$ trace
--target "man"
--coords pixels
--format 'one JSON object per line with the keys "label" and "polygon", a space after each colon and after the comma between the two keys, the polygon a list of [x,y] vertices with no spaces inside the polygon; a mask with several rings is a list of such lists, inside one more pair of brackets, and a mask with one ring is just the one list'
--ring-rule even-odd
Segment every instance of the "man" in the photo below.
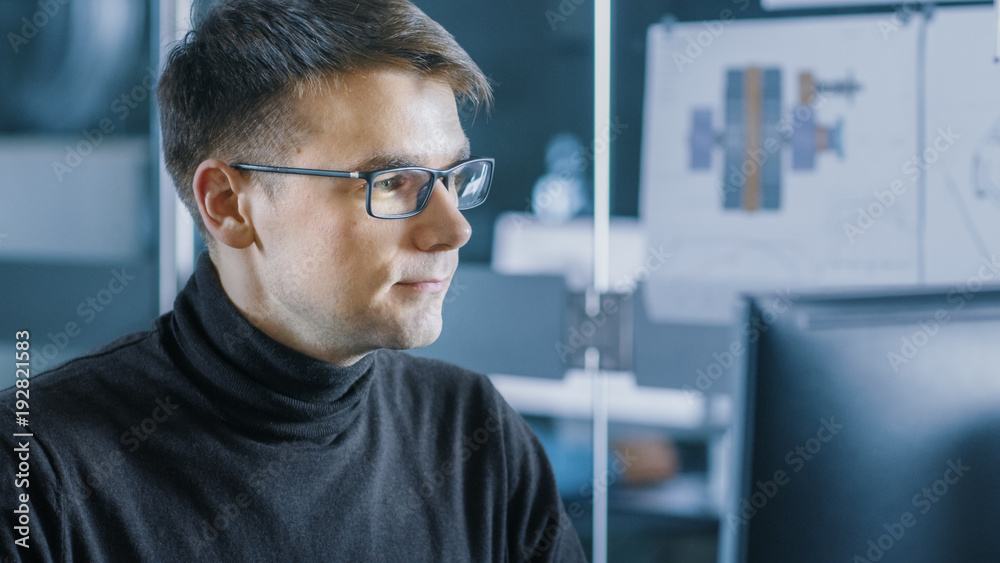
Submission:
{"label": "man", "polygon": [[[492,159],[471,159],[455,101],[483,106],[491,97],[485,77],[448,33],[405,0],[231,0],[212,10],[169,56],[158,89],[166,164],[210,247],[171,312],[158,319],[150,332],[132,334],[31,381],[30,437],[7,437],[6,448],[30,459],[30,486],[10,491],[10,476],[20,470],[17,455],[6,457],[5,503],[18,496],[14,525],[4,526],[5,544],[14,560],[72,561],[584,561],[583,551],[560,502],[551,468],[537,439],[485,378],[454,366],[390,351],[431,344],[441,331],[441,304],[471,229],[460,211],[484,200],[492,174]],[[2,395],[6,418],[13,421],[14,390]]]}

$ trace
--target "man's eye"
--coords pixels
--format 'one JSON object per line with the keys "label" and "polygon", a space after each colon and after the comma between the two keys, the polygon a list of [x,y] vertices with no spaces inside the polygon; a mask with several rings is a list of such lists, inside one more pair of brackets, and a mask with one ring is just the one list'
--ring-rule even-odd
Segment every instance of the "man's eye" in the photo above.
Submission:
{"label": "man's eye", "polygon": [[387,176],[380,176],[374,181],[373,188],[374,190],[387,193],[398,189],[403,183],[399,175]]}
{"label": "man's eye", "polygon": [[399,192],[406,192],[417,190],[430,179],[429,175],[425,172],[417,170],[402,170],[381,174],[373,179],[373,192],[384,194],[389,194]]}

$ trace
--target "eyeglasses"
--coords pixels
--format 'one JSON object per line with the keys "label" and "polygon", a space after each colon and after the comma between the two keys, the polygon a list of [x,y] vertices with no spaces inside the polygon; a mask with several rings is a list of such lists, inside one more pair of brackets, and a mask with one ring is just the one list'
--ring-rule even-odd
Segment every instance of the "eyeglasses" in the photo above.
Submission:
{"label": "eyeglasses", "polygon": [[445,187],[457,195],[459,210],[471,209],[483,203],[487,197],[492,178],[494,163],[494,158],[475,157],[463,161],[447,169],[438,169],[410,166],[365,172],[352,172],[256,165],[241,163],[229,165],[236,169],[272,173],[362,179],[366,180],[366,211],[373,217],[385,219],[396,219],[414,216],[425,208],[436,183],[440,179],[444,180]]}

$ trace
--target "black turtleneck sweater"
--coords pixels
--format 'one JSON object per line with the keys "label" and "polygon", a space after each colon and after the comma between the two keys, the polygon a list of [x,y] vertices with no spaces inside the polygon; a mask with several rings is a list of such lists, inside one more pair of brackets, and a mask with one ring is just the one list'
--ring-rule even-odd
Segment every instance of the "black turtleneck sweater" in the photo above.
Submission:
{"label": "black turtleneck sweater", "polygon": [[[229,300],[207,255],[202,255],[193,278],[176,300],[174,311],[157,319],[149,332],[131,334],[30,381],[30,426],[15,427],[15,389],[0,393],[5,418],[2,461],[3,545],[12,561],[239,561],[379,561],[585,561],[581,545],[561,505],[552,471],[543,449],[522,418],[508,406],[486,377],[440,362],[384,350],[370,354],[350,368],[333,366],[282,346],[249,323]],[[16,546],[18,510],[28,509],[28,548]],[[16,479],[20,457],[28,457],[27,487]],[[12,432],[29,432],[33,437],[13,437]]]}

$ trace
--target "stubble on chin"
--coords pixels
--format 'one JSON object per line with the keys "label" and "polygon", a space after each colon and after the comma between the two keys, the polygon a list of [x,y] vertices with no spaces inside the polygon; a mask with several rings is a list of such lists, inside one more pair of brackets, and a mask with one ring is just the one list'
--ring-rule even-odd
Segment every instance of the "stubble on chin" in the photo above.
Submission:
{"label": "stubble on chin", "polygon": [[426,347],[435,342],[439,337],[443,329],[443,323],[441,311],[443,302],[443,294],[425,304],[417,310],[406,313],[396,313],[396,320],[376,330],[380,335],[379,339],[383,344],[378,347],[401,350]]}

